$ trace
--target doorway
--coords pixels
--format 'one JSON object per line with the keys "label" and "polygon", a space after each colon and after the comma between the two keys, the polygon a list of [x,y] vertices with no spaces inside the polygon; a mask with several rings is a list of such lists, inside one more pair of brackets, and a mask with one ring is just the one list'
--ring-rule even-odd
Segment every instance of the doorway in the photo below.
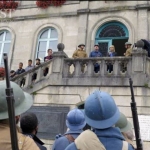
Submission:
{"label": "doorway", "polygon": [[103,57],[107,56],[108,50],[110,45],[112,45],[112,40],[110,39],[106,39],[108,40],[99,40],[97,44],[99,45],[99,50],[101,53]]}
{"label": "doorway", "polygon": [[117,52],[117,56],[124,56],[125,51],[126,51],[125,47],[125,43],[129,40],[127,39],[115,39],[113,40],[112,41],[112,45],[116,46],[115,47],[115,51]]}

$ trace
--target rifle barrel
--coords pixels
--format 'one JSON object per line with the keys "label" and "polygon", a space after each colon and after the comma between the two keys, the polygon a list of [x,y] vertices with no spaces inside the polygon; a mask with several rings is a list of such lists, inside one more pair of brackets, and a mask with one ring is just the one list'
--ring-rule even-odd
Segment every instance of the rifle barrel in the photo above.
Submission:
{"label": "rifle barrel", "polygon": [[19,150],[18,147],[18,141],[16,129],[15,113],[14,108],[14,104],[15,100],[14,102],[13,89],[11,87],[9,77],[8,59],[8,57],[6,53],[4,53],[3,56],[5,69],[6,79],[6,97],[8,109],[9,121],[10,130],[11,140],[12,150]]}
{"label": "rifle barrel", "polygon": [[131,78],[129,78],[129,81],[131,93],[131,101],[132,99],[131,104],[131,108],[133,120],[135,134],[137,149],[138,150],[143,150],[142,139],[141,141],[140,130],[139,123],[137,109],[135,100],[134,95],[133,86],[133,82]]}

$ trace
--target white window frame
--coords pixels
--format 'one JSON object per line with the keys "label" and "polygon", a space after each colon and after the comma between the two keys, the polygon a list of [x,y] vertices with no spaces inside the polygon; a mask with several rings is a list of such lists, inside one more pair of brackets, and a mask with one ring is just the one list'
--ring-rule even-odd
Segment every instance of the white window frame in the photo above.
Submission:
{"label": "white window frame", "polygon": [[[52,29],[56,30],[57,34],[58,34],[57,30],[55,28],[51,27],[49,28],[47,28],[43,30],[42,31],[39,36],[38,39],[37,49],[36,54],[36,58],[38,58],[38,55],[37,55],[39,51],[39,43],[42,42],[47,42],[46,45],[45,57],[47,55],[47,51],[50,47],[49,46],[49,42],[52,41],[58,41],[58,37],[56,38],[50,38],[51,32]],[[41,35],[47,30],[48,30],[48,37],[43,39],[40,39]],[[53,49],[53,51],[54,51],[54,50]],[[42,52],[42,51],[41,50],[41,52]],[[44,59],[44,58],[43,57],[43,59]]]}
{"label": "white window frame", "polygon": [[[11,45],[11,40],[5,40],[6,38],[6,33],[9,32],[10,36],[12,34],[8,31],[4,30],[6,31],[1,31],[0,34],[3,33],[4,34],[3,37],[2,41],[0,41],[1,46],[0,53],[0,66],[2,66],[1,62],[3,58],[4,46],[4,44],[10,43]],[[9,49],[9,51],[10,51],[10,50]]]}

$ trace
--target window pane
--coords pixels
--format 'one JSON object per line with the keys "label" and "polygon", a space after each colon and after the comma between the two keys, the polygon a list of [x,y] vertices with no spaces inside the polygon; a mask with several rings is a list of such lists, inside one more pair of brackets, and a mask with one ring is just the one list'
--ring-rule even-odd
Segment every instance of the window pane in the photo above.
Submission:
{"label": "window pane", "polygon": [[11,34],[8,32],[6,32],[6,36],[5,40],[8,41],[6,40],[11,40]]}
{"label": "window pane", "polygon": [[45,54],[45,50],[43,53],[43,51],[39,51],[37,54],[37,59],[38,57],[41,61],[42,63],[44,60]]}
{"label": "window pane", "polygon": [[38,51],[45,51],[46,49],[47,42],[45,41],[40,41],[39,44]]}
{"label": "window pane", "polygon": [[0,67],[3,66],[4,62],[3,57],[2,57],[0,65]]}
{"label": "window pane", "polygon": [[3,37],[4,33],[5,32],[0,33],[0,41],[3,41]]}
{"label": "window pane", "polygon": [[57,40],[55,41],[50,41],[49,44],[49,48],[53,50],[53,51],[57,51],[57,47],[58,41]]}
{"label": "window pane", "polygon": [[4,46],[3,53],[9,53],[10,47],[11,44],[9,43],[5,43]]}
{"label": "window pane", "polygon": [[40,37],[40,39],[44,39],[48,38],[48,29],[42,33]]}
{"label": "window pane", "polygon": [[51,33],[50,38],[58,38],[58,34],[56,30],[55,29],[51,29]]}
{"label": "window pane", "polygon": [[41,57],[39,58],[42,60],[44,60],[45,55],[46,51],[47,42],[43,41],[42,41],[38,43],[40,44],[39,45],[37,54],[37,58]]}
{"label": "window pane", "polygon": [[1,48],[2,44],[0,42],[0,56],[2,51],[1,50]]}

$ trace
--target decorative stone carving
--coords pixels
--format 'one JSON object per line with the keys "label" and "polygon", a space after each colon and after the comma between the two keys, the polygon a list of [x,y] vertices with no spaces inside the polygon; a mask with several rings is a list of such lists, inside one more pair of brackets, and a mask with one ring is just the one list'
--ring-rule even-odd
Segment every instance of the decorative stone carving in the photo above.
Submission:
{"label": "decorative stone carving", "polygon": [[57,45],[58,51],[63,51],[65,47],[63,43],[60,43]]}

